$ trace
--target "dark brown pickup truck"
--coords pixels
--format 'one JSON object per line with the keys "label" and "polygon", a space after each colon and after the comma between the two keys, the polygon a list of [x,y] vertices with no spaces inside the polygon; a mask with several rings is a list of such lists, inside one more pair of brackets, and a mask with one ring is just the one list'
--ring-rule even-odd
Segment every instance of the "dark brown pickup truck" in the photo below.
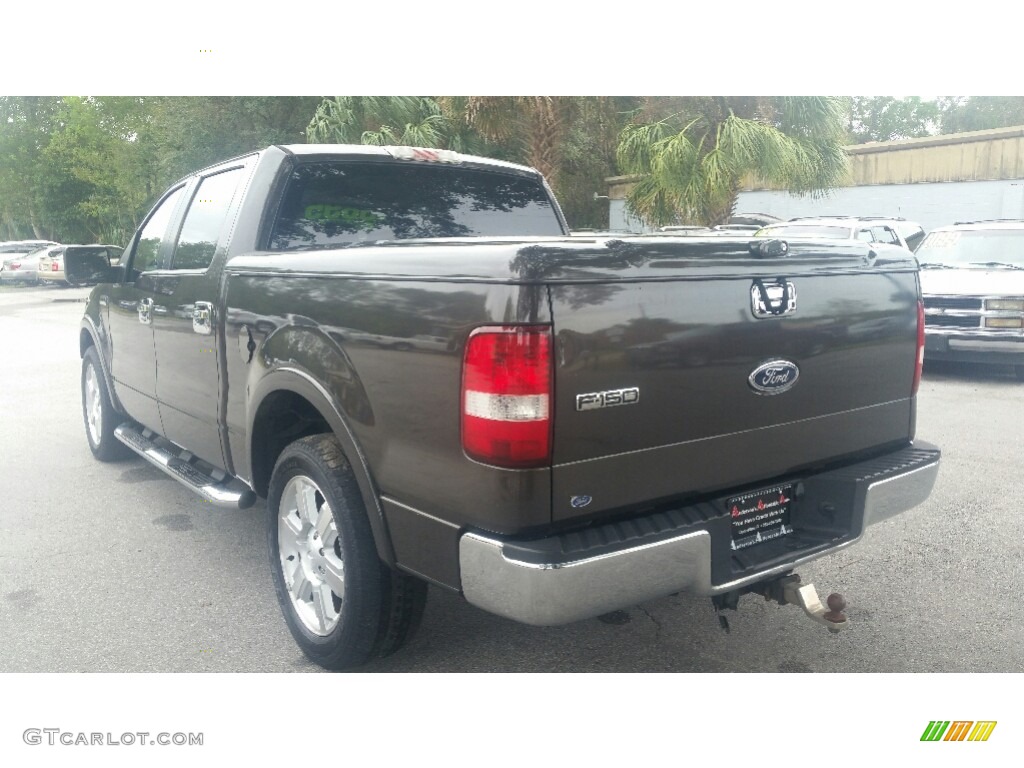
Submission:
{"label": "dark brown pickup truck", "polygon": [[430,583],[463,594],[473,605],[522,622],[544,625],[576,621],[684,590],[709,596],[723,609],[751,590],[793,604],[833,631],[847,625],[838,595],[826,607],[792,569],[856,542],[867,527],[924,501],[937,475],[939,450],[915,439],[915,409],[925,333],[916,261],[897,247],[722,237],[572,237],[544,179],[526,167],[436,150],[330,145],[274,146],[203,170],[177,183],[162,197],[127,247],[121,265],[71,276],[99,283],[90,296],[81,331],[83,409],[89,446],[101,461],[135,451],[214,504],[246,507],[265,497],[270,560],[283,615],[302,650],[325,668],[345,668],[397,650],[416,628]]}

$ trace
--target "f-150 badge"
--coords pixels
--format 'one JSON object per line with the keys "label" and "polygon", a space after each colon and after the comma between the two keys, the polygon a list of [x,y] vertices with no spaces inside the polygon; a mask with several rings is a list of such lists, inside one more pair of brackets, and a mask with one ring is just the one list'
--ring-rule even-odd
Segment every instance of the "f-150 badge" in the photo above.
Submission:
{"label": "f-150 badge", "polygon": [[799,369],[795,363],[781,359],[775,359],[766,362],[757,367],[748,377],[749,384],[756,394],[763,395],[774,395],[783,393],[794,386],[799,376]]}
{"label": "f-150 badge", "polygon": [[627,388],[576,395],[576,411],[582,411],[623,405],[636,404],[639,399],[639,387]]}

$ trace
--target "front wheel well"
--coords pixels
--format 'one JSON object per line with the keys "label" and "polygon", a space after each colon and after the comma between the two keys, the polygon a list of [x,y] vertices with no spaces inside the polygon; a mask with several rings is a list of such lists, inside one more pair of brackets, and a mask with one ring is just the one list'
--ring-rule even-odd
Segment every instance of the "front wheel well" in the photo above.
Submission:
{"label": "front wheel well", "polygon": [[271,475],[278,458],[283,450],[294,441],[310,435],[333,432],[330,425],[317,408],[302,396],[290,391],[280,390],[267,396],[260,405],[253,422],[251,442],[252,487],[260,497],[267,498]]}
{"label": "front wheel well", "polygon": [[95,342],[90,332],[85,328],[80,329],[80,357],[84,357],[85,354],[89,347],[95,346]]}

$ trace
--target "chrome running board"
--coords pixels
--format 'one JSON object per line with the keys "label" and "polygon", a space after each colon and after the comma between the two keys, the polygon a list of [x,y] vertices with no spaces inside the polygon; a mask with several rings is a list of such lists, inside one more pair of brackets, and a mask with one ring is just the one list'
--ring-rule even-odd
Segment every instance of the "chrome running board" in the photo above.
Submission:
{"label": "chrome running board", "polygon": [[256,503],[256,494],[241,481],[217,470],[218,477],[199,468],[190,454],[145,428],[126,421],[114,430],[115,437],[134,452],[187,487],[208,502],[220,507],[245,509]]}

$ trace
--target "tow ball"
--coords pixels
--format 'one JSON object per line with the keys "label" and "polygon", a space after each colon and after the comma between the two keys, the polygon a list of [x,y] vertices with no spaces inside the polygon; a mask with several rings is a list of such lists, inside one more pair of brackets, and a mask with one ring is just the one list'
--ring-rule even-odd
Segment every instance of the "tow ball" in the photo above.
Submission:
{"label": "tow ball", "polygon": [[[813,583],[802,584],[799,574],[788,574],[776,579],[752,585],[743,590],[762,595],[767,601],[774,601],[781,605],[795,605],[800,607],[809,618],[825,627],[832,633],[837,633],[851,625],[844,611],[847,606],[847,600],[839,593],[831,593],[826,600],[827,608],[822,604]],[[738,591],[712,598],[717,611],[723,608],[736,609],[740,592]],[[728,631],[728,624],[719,613],[721,626]]]}
{"label": "tow ball", "polygon": [[764,585],[770,589],[763,592],[766,600],[774,600],[781,605],[791,604],[799,606],[807,616],[816,622],[823,625],[833,634],[849,627],[850,623],[844,611],[847,606],[847,600],[839,593],[831,593],[826,600],[828,611],[822,604],[813,583],[803,584],[798,574],[792,574],[773,582],[769,582]]}

